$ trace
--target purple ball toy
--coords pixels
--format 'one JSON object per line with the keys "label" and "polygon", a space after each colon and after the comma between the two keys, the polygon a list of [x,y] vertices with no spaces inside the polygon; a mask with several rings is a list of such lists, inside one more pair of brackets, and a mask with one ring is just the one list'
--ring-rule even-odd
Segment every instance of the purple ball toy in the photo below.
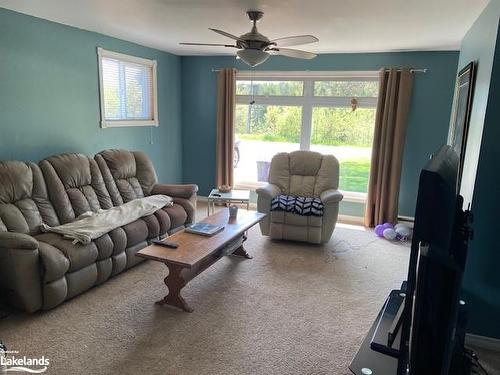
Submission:
{"label": "purple ball toy", "polygon": [[385,223],[381,225],[385,228],[383,229],[390,229],[388,228],[394,229],[394,225],[388,222]]}
{"label": "purple ball toy", "polygon": [[380,224],[375,227],[375,234],[379,237],[383,237],[383,231],[388,228],[386,228],[382,225]]}

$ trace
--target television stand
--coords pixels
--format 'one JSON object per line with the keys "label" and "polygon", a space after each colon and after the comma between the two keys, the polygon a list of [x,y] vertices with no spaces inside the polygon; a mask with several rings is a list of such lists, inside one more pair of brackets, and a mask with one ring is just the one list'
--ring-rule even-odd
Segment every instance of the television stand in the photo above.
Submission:
{"label": "television stand", "polygon": [[[401,337],[401,327],[397,328],[401,323],[401,315],[404,305],[406,286],[406,282],[403,282],[400,290],[393,290],[388,297],[355,356],[350,364],[349,368],[354,375],[376,375],[380,374],[389,375],[398,375],[398,367],[399,345]],[[471,362],[464,349],[466,318],[466,312],[464,303],[461,303],[458,313],[458,318],[456,336],[452,358],[450,374],[459,375],[472,375]]]}
{"label": "television stand", "polygon": [[[358,375],[386,374],[388,375],[397,374],[400,335],[399,322],[400,309],[404,304],[404,295],[406,288],[406,282],[404,282],[400,289],[392,291],[377,316],[356,355],[350,364],[349,368],[353,374]],[[390,340],[393,345],[388,345]]]}
{"label": "television stand", "polygon": [[374,332],[369,346],[374,350],[394,357],[399,359],[400,349],[401,333],[400,329],[402,313],[404,309],[405,294],[402,288],[401,290],[392,290],[385,303],[380,317],[377,321],[377,326]]}

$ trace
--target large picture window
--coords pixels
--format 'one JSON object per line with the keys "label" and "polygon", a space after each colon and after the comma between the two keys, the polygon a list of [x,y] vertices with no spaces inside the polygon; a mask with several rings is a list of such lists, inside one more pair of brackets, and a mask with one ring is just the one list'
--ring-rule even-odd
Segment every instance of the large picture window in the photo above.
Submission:
{"label": "large picture window", "polygon": [[298,150],[311,150],[336,156],[340,163],[340,190],[345,191],[347,199],[363,201],[367,192],[378,90],[378,72],[237,72],[235,131],[235,181],[237,186],[248,188],[257,187],[266,181],[270,161],[276,153]]}
{"label": "large picture window", "polygon": [[101,101],[101,127],[130,126],[158,126],[156,67],[156,61],[145,59],[104,50],[99,47],[98,52],[100,97]]}

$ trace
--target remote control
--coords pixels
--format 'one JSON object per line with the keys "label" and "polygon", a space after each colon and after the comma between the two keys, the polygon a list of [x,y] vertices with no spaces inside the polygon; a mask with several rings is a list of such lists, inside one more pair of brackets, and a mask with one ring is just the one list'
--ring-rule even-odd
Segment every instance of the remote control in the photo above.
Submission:
{"label": "remote control", "polygon": [[178,244],[164,240],[153,240],[152,242],[153,244],[165,247],[174,249],[178,248]]}

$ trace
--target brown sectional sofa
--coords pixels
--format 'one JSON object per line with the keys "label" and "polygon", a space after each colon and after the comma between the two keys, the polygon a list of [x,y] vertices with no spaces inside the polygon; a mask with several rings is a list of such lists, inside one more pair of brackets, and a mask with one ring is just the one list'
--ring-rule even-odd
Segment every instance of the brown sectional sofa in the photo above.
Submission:
{"label": "brown sectional sofa", "polygon": [[[165,237],[195,220],[197,185],[170,185],[158,184],[155,170],[150,160],[144,153],[121,150],[105,150],[91,158],[81,154],[65,154],[53,156],[43,160],[39,164],[10,161],[0,162],[0,291],[13,305],[28,312],[50,309],[142,261],[134,254],[155,239]],[[41,233],[40,224],[55,226],[73,221],[84,212],[110,208],[151,194],[164,194],[173,197],[174,204],[108,233],[87,245],[75,244],[55,233]]]}

